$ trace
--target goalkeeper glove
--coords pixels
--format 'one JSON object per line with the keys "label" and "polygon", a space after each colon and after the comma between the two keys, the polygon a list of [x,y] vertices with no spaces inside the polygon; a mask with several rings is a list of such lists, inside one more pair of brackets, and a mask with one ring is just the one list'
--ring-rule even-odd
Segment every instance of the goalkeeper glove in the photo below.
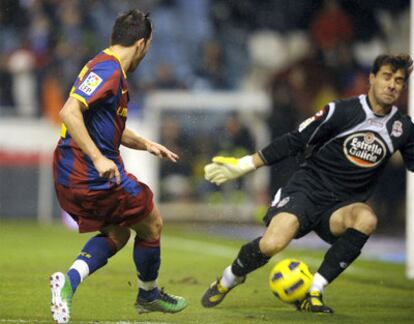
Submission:
{"label": "goalkeeper glove", "polygon": [[256,169],[256,168],[253,162],[253,158],[250,154],[239,159],[232,157],[225,157],[219,156],[213,157],[212,162],[204,167],[205,175],[205,179],[217,185],[220,185],[225,182],[232,179],[238,178]]}

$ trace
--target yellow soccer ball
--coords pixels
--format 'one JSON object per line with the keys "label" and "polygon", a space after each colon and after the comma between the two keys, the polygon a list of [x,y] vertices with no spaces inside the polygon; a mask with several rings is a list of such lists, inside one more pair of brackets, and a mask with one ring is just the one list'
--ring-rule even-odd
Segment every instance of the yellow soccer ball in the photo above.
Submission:
{"label": "yellow soccer ball", "polygon": [[269,280],[269,284],[272,291],[275,296],[282,301],[288,303],[292,303],[303,300],[311,285],[312,284],[313,276],[308,267],[304,262],[296,259],[284,259],[274,266],[270,273]]}

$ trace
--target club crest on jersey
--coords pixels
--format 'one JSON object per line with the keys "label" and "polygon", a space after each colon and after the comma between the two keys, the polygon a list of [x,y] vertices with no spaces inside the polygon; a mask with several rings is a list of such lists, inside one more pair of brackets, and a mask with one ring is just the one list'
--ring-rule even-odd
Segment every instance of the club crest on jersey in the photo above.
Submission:
{"label": "club crest on jersey", "polygon": [[346,138],[343,145],[343,148],[345,155],[349,161],[358,166],[366,168],[373,167],[379,164],[384,158],[386,154],[386,147],[382,140],[375,135],[375,134],[371,132],[365,133],[359,133],[353,134]]}
{"label": "club crest on jersey", "polygon": [[103,79],[93,72],[91,72],[82,83],[79,87],[79,90],[83,92],[88,95],[91,95],[98,87],[101,83],[102,83]]}
{"label": "club crest on jersey", "polygon": [[397,120],[396,122],[395,120],[392,126],[391,136],[398,137],[400,137],[403,133],[402,122]]}

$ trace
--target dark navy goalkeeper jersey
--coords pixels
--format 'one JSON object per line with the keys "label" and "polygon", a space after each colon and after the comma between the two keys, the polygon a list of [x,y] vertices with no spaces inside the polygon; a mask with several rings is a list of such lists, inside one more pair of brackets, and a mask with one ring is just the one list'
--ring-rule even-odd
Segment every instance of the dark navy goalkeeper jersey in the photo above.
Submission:
{"label": "dark navy goalkeeper jersey", "polygon": [[393,106],[391,112],[384,116],[378,116],[371,110],[366,94],[361,96],[333,102],[326,106],[312,117],[303,122],[297,130],[279,137],[259,152],[266,164],[272,164],[288,156],[306,152],[306,158],[300,170],[294,174],[289,183],[298,186],[298,190],[320,190],[324,192],[332,198],[340,200],[357,197],[365,201],[372,192],[379,174],[394,152],[400,151],[407,169],[414,172],[414,125],[409,116],[401,114],[397,107]]}
{"label": "dark navy goalkeeper jersey", "polygon": [[[121,174],[121,182],[126,179],[124,167],[119,150],[127,116],[128,90],[126,75],[122,68],[118,57],[108,49],[106,49],[90,60],[80,72],[69,95],[81,102],[88,108],[83,114],[86,127],[90,136],[102,154],[116,163]],[[116,182],[100,177],[89,157],[83,153],[62,123],[61,137],[55,151],[54,162],[54,174],[55,182],[69,187],[90,189],[94,190],[107,189],[115,185]]]}

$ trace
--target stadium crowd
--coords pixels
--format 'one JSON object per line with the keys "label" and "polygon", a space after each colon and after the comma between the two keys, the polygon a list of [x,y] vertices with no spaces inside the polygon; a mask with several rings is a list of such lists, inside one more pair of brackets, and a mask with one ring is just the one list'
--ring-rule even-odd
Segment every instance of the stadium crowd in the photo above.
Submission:
{"label": "stadium crowd", "polygon": [[[409,0],[378,1],[370,0],[307,0],[299,1],[265,0],[259,2],[252,0],[141,0],[138,4],[141,10],[150,12],[155,27],[152,47],[139,70],[128,78],[132,96],[129,109],[132,116],[137,115],[142,108],[144,95],[154,89],[186,89],[190,91],[227,90],[266,90],[272,100],[272,110],[267,123],[272,137],[282,134],[335,98],[356,95],[366,92],[368,68],[376,55],[383,52],[408,52],[409,16]],[[137,6],[137,2],[130,0],[111,1],[107,0],[2,0],[0,6],[0,116],[45,117],[58,123],[58,113],[78,72],[88,59],[107,46],[113,19],[118,13]],[[252,150],[249,135],[238,136],[248,131],[231,115],[228,122],[222,129],[227,147],[232,140],[243,150]],[[382,179],[390,185],[380,187],[389,198],[397,203],[402,199],[393,188],[400,185],[405,173],[397,160]],[[277,167],[277,176],[272,177],[274,188],[285,181],[291,165],[291,161]],[[168,134],[180,132],[172,120],[166,120],[163,126]],[[178,148],[196,149],[196,145],[177,139]],[[402,111],[408,107],[406,92],[398,104]],[[188,175],[189,169],[184,165],[181,170],[164,171]],[[389,213],[396,205],[387,205],[383,214]],[[238,138],[248,138],[238,142]]]}
{"label": "stadium crowd", "polygon": [[[366,69],[374,56],[382,51],[403,52],[408,50],[409,14],[409,0],[381,1],[346,1],[332,0],[292,1],[264,0],[258,5],[254,0],[143,0],[138,3],[142,10],[151,12],[155,27],[153,47],[140,71],[131,78],[130,85],[139,90],[133,101],[138,105],[144,93],[153,89],[269,89],[275,100],[284,100],[279,82],[288,87],[300,116],[309,114],[309,110],[317,109],[332,98],[357,94],[365,89]],[[72,83],[74,75],[90,56],[108,45],[111,19],[119,13],[137,5],[135,1],[81,0],[66,1],[50,0],[5,0],[0,2],[0,107],[16,110],[7,112],[27,116],[47,115],[53,118]]]}

